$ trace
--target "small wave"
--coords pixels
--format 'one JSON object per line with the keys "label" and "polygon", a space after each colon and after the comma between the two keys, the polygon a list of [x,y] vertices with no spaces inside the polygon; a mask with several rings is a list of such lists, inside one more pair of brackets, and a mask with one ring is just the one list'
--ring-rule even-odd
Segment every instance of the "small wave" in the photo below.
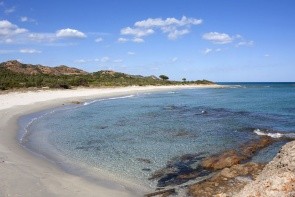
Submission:
{"label": "small wave", "polygon": [[261,129],[255,129],[254,132],[255,133],[260,136],[268,136],[272,138],[282,138],[282,137],[290,139],[295,139],[295,133],[283,133],[275,132],[275,133],[259,130]]}
{"label": "small wave", "polygon": [[92,101],[86,102],[82,105],[86,106],[96,102],[100,100],[94,100]]}
{"label": "small wave", "polygon": [[169,92],[167,93],[169,94],[176,94],[178,92],[171,91]]}
{"label": "small wave", "polygon": [[86,102],[82,105],[86,106],[100,101],[111,100],[121,99],[134,97],[136,95],[127,95],[129,96],[115,97],[108,98],[102,99],[94,100],[87,102]]}

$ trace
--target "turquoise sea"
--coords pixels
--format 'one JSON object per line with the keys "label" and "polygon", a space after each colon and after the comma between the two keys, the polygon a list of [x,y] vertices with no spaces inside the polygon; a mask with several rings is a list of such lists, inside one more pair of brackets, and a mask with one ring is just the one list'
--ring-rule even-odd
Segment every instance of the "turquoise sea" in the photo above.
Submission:
{"label": "turquoise sea", "polygon": [[[91,169],[104,172],[120,180],[126,180],[150,188],[155,188],[159,183],[155,180],[148,180],[152,173],[165,166],[175,158],[188,154],[196,154],[204,157],[230,149],[235,149],[243,144],[259,138],[259,136],[264,135],[282,139],[261,151],[251,159],[257,162],[269,162],[275,155],[281,146],[289,140],[295,139],[295,83],[221,83],[229,87],[213,89],[191,89],[172,91],[166,91],[154,93],[144,93],[106,99],[93,100],[77,105],[70,105],[33,114],[20,119],[20,124],[23,125],[19,136],[21,144],[32,151],[54,161],[72,173],[82,173],[85,167]],[[198,161],[191,164],[196,166]]]}

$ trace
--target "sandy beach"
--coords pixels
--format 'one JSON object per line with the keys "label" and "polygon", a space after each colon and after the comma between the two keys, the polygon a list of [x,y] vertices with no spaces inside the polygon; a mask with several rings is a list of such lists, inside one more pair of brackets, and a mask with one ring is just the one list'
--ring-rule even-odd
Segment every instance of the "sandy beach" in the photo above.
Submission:
{"label": "sandy beach", "polygon": [[69,174],[63,171],[53,163],[43,158],[34,155],[20,145],[17,140],[18,124],[18,118],[24,115],[40,111],[49,108],[57,107],[66,104],[79,101],[80,102],[96,98],[103,98],[147,92],[166,91],[179,89],[202,88],[218,88],[218,85],[200,85],[196,86],[163,86],[155,87],[151,86],[145,87],[102,88],[100,89],[82,88],[69,90],[43,90],[23,92],[12,92],[0,95],[0,174],[0,196],[69,196],[136,196],[140,196],[140,191],[135,191],[131,188],[126,187],[120,184],[115,183],[110,180],[103,180],[95,183],[75,175]]}

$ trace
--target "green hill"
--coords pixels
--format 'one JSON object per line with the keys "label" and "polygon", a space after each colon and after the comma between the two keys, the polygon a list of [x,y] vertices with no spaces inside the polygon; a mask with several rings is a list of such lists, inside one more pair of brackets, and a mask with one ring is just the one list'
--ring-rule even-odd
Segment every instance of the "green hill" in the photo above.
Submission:
{"label": "green hill", "polygon": [[184,81],[186,82],[163,80],[154,76],[150,76],[146,77],[138,75],[130,75],[123,73],[112,71],[105,70],[92,73],[88,73],[82,70],[75,68],[65,66],[51,67],[39,65],[23,64],[15,60],[9,61],[0,63],[0,90],[6,90],[11,89],[35,87],[38,88],[46,87],[51,88],[63,88],[68,89],[72,87],[82,86],[89,87],[121,86],[125,86],[138,85],[138,86],[155,85],[160,86],[158,85],[187,84],[212,84],[214,83],[206,80],[190,81]]}

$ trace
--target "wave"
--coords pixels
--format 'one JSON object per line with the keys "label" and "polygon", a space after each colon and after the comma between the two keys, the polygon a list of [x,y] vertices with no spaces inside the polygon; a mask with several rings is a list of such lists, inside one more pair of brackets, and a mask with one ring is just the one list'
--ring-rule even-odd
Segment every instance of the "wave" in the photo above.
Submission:
{"label": "wave", "polygon": [[111,100],[121,99],[134,97],[136,95],[126,95],[128,96],[114,97],[109,98],[94,100],[86,102],[84,102],[83,106],[84,104],[84,106],[92,104],[100,101]]}
{"label": "wave", "polygon": [[255,129],[253,132],[260,136],[268,136],[272,138],[282,138],[295,139],[295,133],[287,133],[271,132],[263,131],[259,129]]}

